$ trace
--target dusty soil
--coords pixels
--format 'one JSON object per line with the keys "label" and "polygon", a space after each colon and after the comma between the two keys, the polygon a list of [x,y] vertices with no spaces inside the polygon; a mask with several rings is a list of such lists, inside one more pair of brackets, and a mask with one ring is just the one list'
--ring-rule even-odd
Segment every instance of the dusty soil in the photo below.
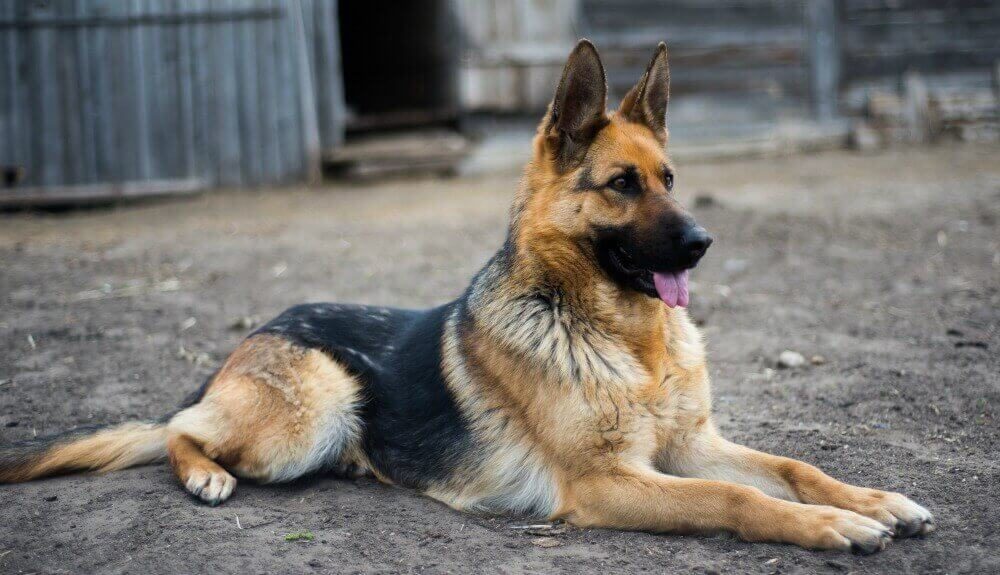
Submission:
{"label": "dusty soil", "polygon": [[[906,493],[935,512],[940,529],[926,538],[895,542],[883,553],[869,557],[810,552],[789,546],[742,543],[729,537],[676,537],[594,530],[568,530],[546,548],[513,528],[524,519],[469,517],[405,491],[372,483],[317,477],[284,486],[240,485],[233,499],[216,509],[197,504],[181,490],[165,466],[155,465],[100,477],[74,476],[0,488],[0,573],[142,573],[416,572],[425,573],[633,572],[728,573],[998,573],[1000,349],[1000,149],[958,147],[859,155],[847,153],[681,167],[677,188],[702,222],[718,239],[694,278],[692,313],[703,325],[711,357],[717,416],[725,433],[754,447],[811,461],[843,480]],[[172,410],[247,332],[250,320],[268,318],[297,301],[334,300],[426,307],[456,295],[501,240],[516,175],[473,180],[421,181],[297,190],[217,193],[189,201],[55,214],[0,214],[0,441],[8,442],[88,424],[157,417]],[[793,370],[775,369],[775,359],[785,348],[826,361]],[[314,533],[313,541],[286,542],[286,533]]]}

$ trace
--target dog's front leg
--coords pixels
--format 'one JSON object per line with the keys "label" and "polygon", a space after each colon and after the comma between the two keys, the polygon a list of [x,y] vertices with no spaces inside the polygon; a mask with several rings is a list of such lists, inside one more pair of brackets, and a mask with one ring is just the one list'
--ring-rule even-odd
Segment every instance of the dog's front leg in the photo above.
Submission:
{"label": "dog's front leg", "polygon": [[772,497],[755,488],[722,481],[673,477],[659,473],[652,469],[618,469],[613,472],[580,478],[571,483],[565,494],[563,507],[557,515],[574,525],[670,533],[697,533],[730,531],[747,540],[793,543],[806,548],[852,550],[869,553],[882,549],[892,536],[890,530],[878,522],[850,511],[827,506],[806,505]]}
{"label": "dog's front leg", "polygon": [[663,448],[657,459],[657,467],[664,472],[681,476],[723,480],[754,486],[773,496],[809,504],[825,505],[846,509],[877,520],[895,531],[896,536],[903,537],[930,532],[934,527],[933,518],[930,512],[901,494],[854,486],[838,481],[811,465],[789,458],[767,454],[728,441],[721,437],[709,421],[680,444]]}

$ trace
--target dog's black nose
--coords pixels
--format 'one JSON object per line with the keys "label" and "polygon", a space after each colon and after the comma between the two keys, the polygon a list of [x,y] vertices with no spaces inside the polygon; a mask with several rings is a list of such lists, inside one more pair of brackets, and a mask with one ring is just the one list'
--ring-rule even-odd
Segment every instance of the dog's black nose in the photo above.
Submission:
{"label": "dog's black nose", "polygon": [[681,239],[681,249],[683,253],[686,253],[693,263],[697,262],[705,253],[713,241],[705,229],[700,226],[693,226],[685,231]]}

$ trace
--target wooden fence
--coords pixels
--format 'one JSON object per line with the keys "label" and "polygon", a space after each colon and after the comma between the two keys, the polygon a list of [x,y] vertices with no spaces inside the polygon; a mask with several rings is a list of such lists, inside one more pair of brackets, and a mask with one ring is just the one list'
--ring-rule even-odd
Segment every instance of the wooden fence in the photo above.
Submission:
{"label": "wooden fence", "polygon": [[[211,186],[265,185],[317,179],[321,154],[342,145],[346,126],[356,132],[449,122],[476,111],[535,113],[547,104],[567,54],[578,35],[596,40],[607,65],[612,96],[621,96],[641,74],[653,46],[664,38],[670,45],[674,93],[705,95],[705,102],[762,110],[761,118],[785,109],[826,121],[859,111],[855,101],[868,102],[867,83],[889,79],[894,83],[905,70],[939,75],[993,68],[1000,57],[1000,3],[988,0],[605,0],[440,0],[409,3],[358,0],[338,7],[338,0],[0,0],[0,189],[0,202],[31,187],[37,190],[70,185],[80,194],[101,195],[103,186],[121,196]],[[347,120],[344,79],[352,89],[345,91],[353,116]]]}
{"label": "wooden fence", "polygon": [[0,166],[20,170],[24,187],[159,181],[199,182],[205,185],[256,185],[308,180],[318,176],[320,147],[337,145],[344,135],[335,0],[5,0],[0,3]]}
{"label": "wooden fence", "polygon": [[1000,60],[1000,2],[994,0],[839,0],[845,78],[847,82],[890,76],[896,77],[910,70],[926,74],[963,72],[972,69],[990,69]]}
{"label": "wooden fence", "polygon": [[578,22],[579,0],[456,0],[455,5],[464,40],[459,78],[463,103],[467,108],[506,112],[544,109],[549,103],[570,49],[582,33]]}

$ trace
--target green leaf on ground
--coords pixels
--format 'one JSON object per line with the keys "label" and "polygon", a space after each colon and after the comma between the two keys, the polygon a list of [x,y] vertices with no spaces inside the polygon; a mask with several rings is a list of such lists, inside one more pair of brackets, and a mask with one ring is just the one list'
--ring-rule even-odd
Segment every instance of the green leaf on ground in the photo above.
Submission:
{"label": "green leaf on ground", "polygon": [[314,535],[308,531],[301,531],[299,532],[289,533],[284,536],[284,540],[289,542],[296,541],[311,541],[314,539]]}

